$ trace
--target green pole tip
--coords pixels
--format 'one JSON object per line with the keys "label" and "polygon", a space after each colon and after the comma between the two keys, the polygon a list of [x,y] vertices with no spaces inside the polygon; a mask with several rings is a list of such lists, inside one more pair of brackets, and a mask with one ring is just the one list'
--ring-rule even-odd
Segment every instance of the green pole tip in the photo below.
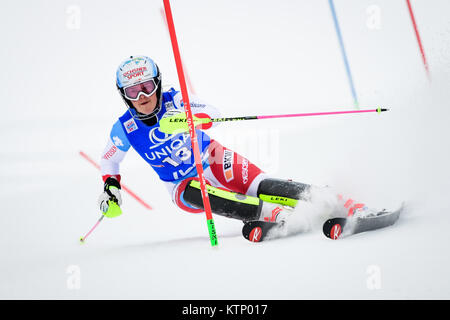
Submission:
{"label": "green pole tip", "polygon": [[83,244],[84,242],[84,238],[82,237],[81,236],[79,240],[80,244]]}

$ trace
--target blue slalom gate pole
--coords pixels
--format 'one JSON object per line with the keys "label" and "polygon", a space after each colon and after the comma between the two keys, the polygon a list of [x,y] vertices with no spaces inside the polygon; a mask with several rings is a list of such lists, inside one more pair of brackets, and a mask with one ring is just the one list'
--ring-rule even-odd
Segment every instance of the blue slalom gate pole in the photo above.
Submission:
{"label": "blue slalom gate pole", "polygon": [[359,104],[356,92],[354,85],[353,80],[348,61],[345,48],[342,37],[337,17],[334,5],[333,0],[329,0],[329,3],[333,18],[335,27],[339,42],[347,74],[348,80],[350,85],[353,98],[355,107],[359,110]]}

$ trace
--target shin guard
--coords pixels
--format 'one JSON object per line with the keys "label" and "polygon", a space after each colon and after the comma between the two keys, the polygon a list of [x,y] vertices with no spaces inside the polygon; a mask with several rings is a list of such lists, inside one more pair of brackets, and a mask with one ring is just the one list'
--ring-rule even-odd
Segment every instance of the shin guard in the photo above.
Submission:
{"label": "shin guard", "polygon": [[[245,221],[256,220],[260,217],[262,203],[261,199],[221,189],[207,185],[207,190],[210,201],[212,213],[224,216]],[[191,205],[199,208],[203,208],[203,201],[200,188],[200,182],[193,180],[186,186],[183,196],[184,200]]]}
{"label": "shin guard", "polygon": [[272,178],[268,178],[261,181],[258,187],[257,196],[264,201],[289,206],[294,208],[297,204],[298,200],[307,200],[307,195],[310,185],[305,184],[289,180],[276,179]]}

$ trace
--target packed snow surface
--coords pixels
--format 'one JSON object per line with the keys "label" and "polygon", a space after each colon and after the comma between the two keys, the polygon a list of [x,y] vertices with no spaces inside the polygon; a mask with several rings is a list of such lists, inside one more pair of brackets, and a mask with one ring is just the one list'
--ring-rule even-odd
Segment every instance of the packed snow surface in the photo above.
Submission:
{"label": "packed snow surface", "polygon": [[[449,252],[450,202],[449,98],[450,44],[449,1],[412,1],[431,76],[427,77],[405,1],[334,0],[361,110],[381,106],[391,109],[383,113],[223,123],[208,133],[226,146],[242,154],[271,175],[330,188],[373,207],[393,209],[406,200],[407,208],[395,226],[337,241],[330,240],[322,235],[314,210],[305,210],[305,232],[296,236],[255,244],[241,237],[242,222],[214,216],[220,247],[211,248],[205,216],[184,213],[171,202],[170,196],[151,168],[131,149],[121,166],[123,183],[154,208],[149,210],[123,191],[123,216],[103,220],[82,246],[78,241],[101,217],[96,203],[103,186],[98,169],[79,155],[81,150],[98,162],[114,122],[126,109],[115,87],[115,69],[129,55],[145,54],[153,58],[162,70],[164,83],[179,88],[174,59],[166,26],[161,14],[162,1],[70,1],[5,1],[0,4],[2,70],[0,77],[2,96],[1,138],[0,299],[450,299]],[[262,115],[347,110],[355,109],[328,1],[248,1],[172,0],[172,7],[181,53],[195,94],[219,108],[224,116]]]}

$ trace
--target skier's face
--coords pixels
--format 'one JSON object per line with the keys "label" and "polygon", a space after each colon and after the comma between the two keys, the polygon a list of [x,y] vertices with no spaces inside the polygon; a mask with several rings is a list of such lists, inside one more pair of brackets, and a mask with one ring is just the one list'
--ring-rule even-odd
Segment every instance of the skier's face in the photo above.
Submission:
{"label": "skier's face", "polygon": [[144,114],[148,114],[152,113],[155,108],[157,103],[157,99],[156,92],[154,94],[149,97],[147,97],[141,94],[138,100],[136,101],[131,101],[133,106],[135,107],[138,112]]}

